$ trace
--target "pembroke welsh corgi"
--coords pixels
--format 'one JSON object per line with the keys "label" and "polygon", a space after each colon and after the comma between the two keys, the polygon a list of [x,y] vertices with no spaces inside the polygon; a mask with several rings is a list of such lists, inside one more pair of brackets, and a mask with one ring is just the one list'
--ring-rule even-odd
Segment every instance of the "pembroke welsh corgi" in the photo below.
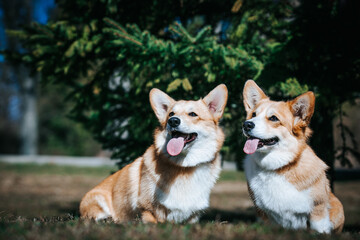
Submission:
{"label": "pembroke welsh corgi", "polygon": [[221,84],[214,89],[204,98],[197,101],[176,101],[157,88],[150,91],[150,103],[161,125],[154,133],[154,142],[143,155],[130,164],[107,178],[84,196],[80,204],[81,218],[91,218],[97,220],[111,217],[115,222],[122,222],[140,219],[144,222],[163,222],[168,221],[176,223],[193,223],[198,221],[200,213],[209,206],[210,193],[219,175],[221,169],[219,152],[224,142],[224,133],[219,125],[219,121],[223,114],[227,99],[228,92],[225,85]]}
{"label": "pembroke welsh corgi", "polygon": [[327,165],[318,157],[306,142],[312,132],[309,127],[310,120],[314,112],[315,98],[313,92],[307,92],[290,101],[271,101],[253,80],[247,80],[243,92],[243,99],[247,117],[243,125],[243,132],[247,139],[243,150],[247,155],[244,162],[244,166],[249,192],[258,213],[262,219],[277,223],[286,228],[295,229],[302,229],[309,228],[321,233],[341,232],[344,224],[344,215],[342,203],[331,193],[326,175]]}

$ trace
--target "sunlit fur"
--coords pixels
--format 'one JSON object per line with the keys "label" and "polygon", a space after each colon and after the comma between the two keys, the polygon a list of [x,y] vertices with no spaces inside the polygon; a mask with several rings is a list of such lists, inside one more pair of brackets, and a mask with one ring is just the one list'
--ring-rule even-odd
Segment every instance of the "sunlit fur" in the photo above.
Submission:
{"label": "sunlit fur", "polygon": [[[313,92],[308,92],[288,102],[281,102],[271,101],[257,85],[254,81],[250,80],[245,83],[243,95],[245,108],[247,112],[247,121],[253,122],[256,126],[251,130],[243,134],[262,139],[278,138],[280,140],[275,145],[267,146],[257,149],[255,153],[248,155],[245,159],[244,164],[250,195],[257,209],[258,214],[265,220],[270,220],[286,228],[297,229],[304,229],[308,227],[320,233],[341,232],[344,224],[344,216],[342,204],[331,192],[326,174],[327,165],[320,159],[316,155],[307,143],[307,139],[312,133],[308,126],[314,111],[315,99]],[[273,115],[277,117],[279,121],[272,121],[268,119]]]}
{"label": "sunlit fur", "polygon": [[[227,99],[227,90],[225,85],[219,85],[204,98],[197,101],[176,101],[158,89],[153,89],[150,93],[150,103],[160,123],[160,127],[154,132],[154,144],[148,148],[144,154],[126,167],[107,178],[101,183],[85,195],[80,204],[80,211],[82,218],[92,218],[97,220],[110,217],[117,222],[131,221],[139,218],[144,222],[188,222],[192,223],[197,222],[200,213],[209,206],[210,192],[220,174],[220,157],[219,152],[224,140],[224,134],[218,124],[224,110]],[[192,142],[186,145],[178,156],[172,157],[167,153],[166,146],[170,138],[170,129],[167,121],[171,112],[182,121],[176,130],[186,133],[198,133],[197,138]],[[196,117],[189,116],[189,112],[196,112]]]}

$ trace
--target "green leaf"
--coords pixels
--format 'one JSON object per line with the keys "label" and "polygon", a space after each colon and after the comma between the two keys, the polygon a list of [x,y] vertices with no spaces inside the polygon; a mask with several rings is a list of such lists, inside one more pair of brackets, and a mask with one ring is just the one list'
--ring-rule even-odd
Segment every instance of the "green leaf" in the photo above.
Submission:
{"label": "green leaf", "polygon": [[178,89],[178,88],[182,83],[182,79],[178,79],[180,78],[176,79],[169,84],[166,91],[168,92],[172,92]]}
{"label": "green leaf", "polygon": [[66,56],[64,57],[70,58],[74,56],[76,47],[79,43],[77,42],[79,41],[74,41],[67,50],[64,55]]}
{"label": "green leaf", "polygon": [[286,79],[286,81],[280,83],[280,89],[284,94],[286,96],[294,97],[302,94],[308,91],[309,90],[307,85],[302,85],[298,82],[296,78],[288,78],[290,79]]}
{"label": "green leaf", "polygon": [[85,51],[87,52],[91,52],[92,50],[93,45],[92,42],[87,42],[85,46]]}
{"label": "green leaf", "polygon": [[210,82],[215,82],[216,78],[216,75],[213,73],[209,73],[207,76],[207,81]]}
{"label": "green leaf", "polygon": [[39,61],[37,64],[37,69],[35,69],[39,72],[41,72],[45,64],[45,61]]}
{"label": "green leaf", "polygon": [[188,78],[184,78],[182,81],[182,85],[184,90],[186,91],[190,91],[192,90],[192,86]]}
{"label": "green leaf", "polygon": [[33,60],[33,58],[29,55],[24,55],[22,58],[23,61],[28,62],[32,62]]}
{"label": "green leaf", "polygon": [[83,31],[83,37],[84,39],[88,39],[88,38],[90,34],[90,27],[87,25],[85,25]]}
{"label": "green leaf", "polygon": [[67,74],[69,70],[70,66],[70,64],[67,65],[63,68],[65,69],[63,69],[65,74]]}
{"label": "green leaf", "polygon": [[97,29],[97,22],[99,21],[95,20],[93,20],[90,22],[90,26],[92,31],[96,31]]}
{"label": "green leaf", "polygon": [[237,64],[237,60],[235,58],[231,57],[225,57],[225,61],[230,67],[230,68],[234,69],[235,68]]}

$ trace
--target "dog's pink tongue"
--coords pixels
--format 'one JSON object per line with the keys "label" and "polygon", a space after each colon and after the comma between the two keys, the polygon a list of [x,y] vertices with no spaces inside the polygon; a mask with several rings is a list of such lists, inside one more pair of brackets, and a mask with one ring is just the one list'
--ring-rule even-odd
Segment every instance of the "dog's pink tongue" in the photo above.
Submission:
{"label": "dog's pink tongue", "polygon": [[248,139],[245,144],[245,145],[243,149],[246,154],[253,154],[257,149],[258,144],[259,140],[260,139]]}
{"label": "dog's pink tongue", "polygon": [[185,144],[185,139],[183,137],[179,137],[177,138],[173,138],[168,142],[167,147],[167,152],[172,156],[176,156],[181,153],[182,150]]}

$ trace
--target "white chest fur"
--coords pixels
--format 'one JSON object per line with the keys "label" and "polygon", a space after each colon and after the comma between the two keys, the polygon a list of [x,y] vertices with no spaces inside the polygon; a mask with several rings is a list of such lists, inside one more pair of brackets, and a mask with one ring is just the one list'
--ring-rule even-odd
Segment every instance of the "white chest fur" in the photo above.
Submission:
{"label": "white chest fur", "polygon": [[302,228],[306,228],[309,214],[313,207],[313,201],[310,195],[310,190],[299,191],[290,183],[286,180],[284,176],[280,175],[273,171],[261,169],[249,155],[245,160],[244,167],[248,183],[254,195],[256,205],[265,212],[266,212],[270,219],[271,219],[284,227],[297,229]]}
{"label": "white chest fur", "polygon": [[215,183],[221,168],[213,170],[210,165],[206,165],[197,167],[197,168],[191,176],[178,176],[166,192],[159,188],[157,188],[155,193],[157,201],[171,211],[170,212],[167,217],[167,221],[180,222],[185,221],[195,213],[205,209],[209,206],[209,199],[211,190]]}

